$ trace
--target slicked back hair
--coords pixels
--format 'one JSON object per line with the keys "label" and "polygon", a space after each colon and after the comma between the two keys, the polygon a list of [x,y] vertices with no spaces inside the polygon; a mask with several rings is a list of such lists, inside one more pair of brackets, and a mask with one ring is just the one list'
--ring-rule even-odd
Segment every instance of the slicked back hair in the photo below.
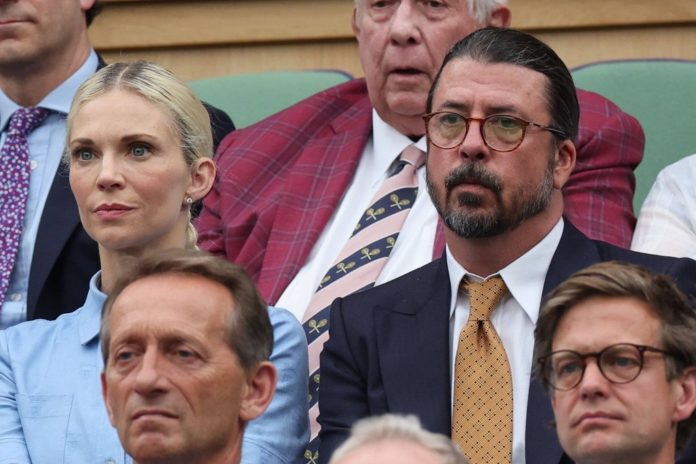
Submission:
{"label": "slicked back hair", "polygon": [[579,106],[575,87],[569,70],[557,54],[548,46],[531,35],[514,29],[487,27],[473,32],[453,46],[445,57],[431,87],[427,101],[427,113],[432,111],[433,97],[439,83],[442,72],[449,62],[456,59],[469,58],[477,62],[497,64],[504,63],[520,66],[543,74],[546,78],[546,96],[548,108],[551,118],[551,126],[563,132],[565,136],[553,133],[557,138],[574,140],[578,134],[579,114]]}

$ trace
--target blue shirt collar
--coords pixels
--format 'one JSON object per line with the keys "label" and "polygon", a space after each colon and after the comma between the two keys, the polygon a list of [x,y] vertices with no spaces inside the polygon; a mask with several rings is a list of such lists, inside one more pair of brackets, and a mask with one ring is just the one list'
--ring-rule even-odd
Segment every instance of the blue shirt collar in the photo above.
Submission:
{"label": "blue shirt collar", "polygon": [[[95,72],[99,63],[98,57],[95,51],[91,50],[86,60],[76,72],[47,95],[37,106],[51,110],[58,113],[67,114],[69,110],[72,100],[79,86]],[[11,116],[20,106],[8,97],[0,89],[0,130],[4,130]]]}
{"label": "blue shirt collar", "polygon": [[99,289],[99,285],[101,277],[101,270],[90,279],[88,295],[79,315],[79,336],[81,345],[85,345],[98,337],[100,329],[102,308],[107,296]]}

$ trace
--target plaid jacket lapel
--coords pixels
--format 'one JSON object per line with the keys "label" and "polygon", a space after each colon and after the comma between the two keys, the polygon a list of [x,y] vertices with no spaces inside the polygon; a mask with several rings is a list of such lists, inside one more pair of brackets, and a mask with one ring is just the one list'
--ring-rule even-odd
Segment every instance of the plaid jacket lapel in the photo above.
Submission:
{"label": "plaid jacket lapel", "polygon": [[296,161],[282,192],[268,241],[258,285],[262,293],[272,303],[276,301],[302,266],[346,191],[354,173],[365,145],[371,133],[371,108],[366,97],[352,107],[334,121],[321,136],[311,140]]}

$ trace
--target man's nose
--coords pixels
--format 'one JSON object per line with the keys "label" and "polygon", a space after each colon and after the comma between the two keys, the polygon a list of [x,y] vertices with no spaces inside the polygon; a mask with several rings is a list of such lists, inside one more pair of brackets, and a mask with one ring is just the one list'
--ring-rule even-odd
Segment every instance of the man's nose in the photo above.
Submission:
{"label": "man's nose", "polygon": [[164,388],[164,378],[161,373],[163,361],[161,355],[155,350],[148,350],[143,356],[137,371],[134,384],[134,389],[140,394],[146,396],[153,394],[153,392],[161,392]]}
{"label": "man's nose", "polygon": [[472,161],[485,159],[490,153],[490,149],[485,142],[482,133],[482,127],[483,121],[471,120],[468,125],[468,128],[464,137],[458,148],[461,156],[468,158]]}
{"label": "man's nose", "polygon": [[397,45],[409,45],[419,43],[421,39],[420,31],[418,26],[419,16],[419,12],[417,7],[412,0],[402,0],[399,3],[392,17],[390,29],[391,37],[392,42]]}
{"label": "man's nose", "polygon": [[597,396],[598,395],[605,396],[608,388],[609,381],[603,374],[600,369],[596,359],[587,359],[584,374],[578,386],[580,392],[583,397]]}

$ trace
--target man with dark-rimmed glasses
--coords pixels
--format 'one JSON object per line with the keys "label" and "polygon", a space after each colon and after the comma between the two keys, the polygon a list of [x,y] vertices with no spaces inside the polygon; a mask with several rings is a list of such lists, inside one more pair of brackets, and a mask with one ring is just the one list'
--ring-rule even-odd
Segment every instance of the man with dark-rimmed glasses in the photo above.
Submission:
{"label": "man with dark-rimmed glasses", "polygon": [[685,296],[668,277],[655,274],[639,266],[616,262],[598,263],[576,273],[552,292],[540,312],[535,333],[537,360],[535,374],[550,391],[558,435],[563,448],[576,464],[642,464],[666,464],[675,462],[675,451],[683,448],[696,427],[696,314],[689,305]]}
{"label": "man with dark-rimmed glasses", "polygon": [[487,28],[474,32],[451,48],[430,89],[424,125],[427,130],[426,178],[429,194],[445,227],[446,250],[442,258],[394,280],[335,301],[330,309],[330,336],[321,356],[320,435],[324,460],[347,437],[351,424],[362,417],[390,412],[417,415],[426,429],[451,436],[472,464],[560,464],[569,462],[549,424],[554,419],[550,401],[541,383],[529,377],[533,366],[534,330],[542,297],[578,270],[601,261],[618,260],[634,262],[674,277],[686,293],[696,296],[696,261],[638,254],[587,238],[565,218],[562,190],[575,166],[579,108],[571,75],[556,53],[531,35],[508,29]]}

